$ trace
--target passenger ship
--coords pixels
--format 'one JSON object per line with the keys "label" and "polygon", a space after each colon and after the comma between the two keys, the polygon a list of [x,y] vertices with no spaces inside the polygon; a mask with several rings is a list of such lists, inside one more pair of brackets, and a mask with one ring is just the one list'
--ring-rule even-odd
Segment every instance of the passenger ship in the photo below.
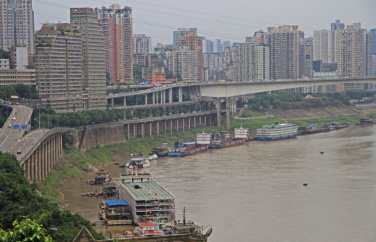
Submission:
{"label": "passenger ship", "polygon": [[274,123],[276,124],[268,125],[264,125],[261,129],[257,129],[257,133],[256,140],[259,141],[269,141],[282,139],[293,138],[297,136],[298,130],[296,125],[288,123],[284,123],[280,124],[278,123]]}

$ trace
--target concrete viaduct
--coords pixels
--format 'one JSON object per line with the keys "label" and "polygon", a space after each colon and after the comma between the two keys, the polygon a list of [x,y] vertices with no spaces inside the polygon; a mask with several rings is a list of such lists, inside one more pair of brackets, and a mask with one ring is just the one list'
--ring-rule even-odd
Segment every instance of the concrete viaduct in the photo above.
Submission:
{"label": "concrete viaduct", "polygon": [[351,79],[347,78],[329,79],[286,80],[255,82],[218,83],[214,84],[196,84],[181,86],[171,86],[140,91],[134,91],[130,93],[118,94],[106,97],[112,104],[112,108],[114,105],[114,100],[117,98],[123,98],[123,108],[138,108],[138,105],[127,106],[126,101],[126,97],[135,97],[136,99],[141,95],[145,97],[145,104],[147,104],[148,96],[152,95],[153,104],[166,104],[166,95],[169,94],[169,104],[180,104],[173,102],[173,95],[178,94],[178,102],[182,102],[183,93],[191,96],[192,100],[196,101],[205,99],[208,101],[214,101],[207,98],[216,99],[217,113],[217,126],[221,127],[221,102],[225,102],[226,118],[226,128],[230,129],[230,113],[233,113],[236,108],[236,97],[257,93],[270,91],[290,89],[306,87],[331,85],[344,84],[357,84],[376,83],[376,77],[365,77],[363,78]]}
{"label": "concrete viaduct", "polygon": [[195,127],[201,125],[216,125],[216,111],[207,111],[204,112],[143,119],[139,119],[120,122],[93,125],[77,128],[55,128],[50,130],[46,130],[40,138],[32,144],[30,148],[20,160],[20,164],[25,171],[26,177],[30,180],[43,180],[56,164],[63,153],[63,135],[68,132],[75,137],[74,144],[77,148],[84,150],[100,145],[104,145],[125,142],[130,139],[138,137],[142,137],[170,133]]}

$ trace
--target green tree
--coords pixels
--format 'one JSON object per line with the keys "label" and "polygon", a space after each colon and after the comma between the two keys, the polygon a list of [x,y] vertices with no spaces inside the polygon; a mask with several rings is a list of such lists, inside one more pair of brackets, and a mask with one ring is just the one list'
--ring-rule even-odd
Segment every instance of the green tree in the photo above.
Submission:
{"label": "green tree", "polygon": [[0,241],[21,241],[28,242],[26,241],[51,242],[52,240],[51,236],[46,235],[46,229],[43,228],[43,226],[38,224],[35,220],[32,220],[26,217],[19,223],[16,219],[13,223],[14,229],[9,231],[0,230]]}
{"label": "green tree", "polygon": [[144,66],[140,64],[134,64],[133,67],[133,74],[135,83],[137,80],[139,83],[143,81],[142,78],[142,69]]}
{"label": "green tree", "polygon": [[2,49],[0,49],[0,59],[9,59],[10,57],[9,52]]}

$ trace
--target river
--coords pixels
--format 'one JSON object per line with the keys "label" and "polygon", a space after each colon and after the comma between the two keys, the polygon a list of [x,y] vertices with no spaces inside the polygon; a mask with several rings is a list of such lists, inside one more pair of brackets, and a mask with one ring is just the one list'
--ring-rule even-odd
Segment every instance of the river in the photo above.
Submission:
{"label": "river", "polygon": [[[210,150],[204,153],[181,158],[161,158],[150,167],[145,169],[153,175],[155,179],[175,195],[177,219],[182,219],[182,210],[184,206],[187,210],[187,217],[200,225],[211,225],[214,231],[208,241],[316,241],[376,241],[376,126],[355,127],[331,132],[297,137],[292,139],[269,142],[250,142],[245,145],[219,150]],[[80,213],[89,220],[98,220],[97,209],[101,197],[81,197],[80,194],[95,190],[94,186],[85,185],[80,181],[66,186],[60,189],[71,211]],[[112,176],[116,177],[123,171],[112,164],[105,168],[112,169]],[[108,227],[96,226],[96,230],[101,230],[109,237]],[[111,227],[112,234],[121,233],[123,227]],[[84,180],[93,179],[93,173],[86,173]],[[307,182],[309,186],[303,186],[302,182]],[[326,153],[320,154],[320,149]]]}

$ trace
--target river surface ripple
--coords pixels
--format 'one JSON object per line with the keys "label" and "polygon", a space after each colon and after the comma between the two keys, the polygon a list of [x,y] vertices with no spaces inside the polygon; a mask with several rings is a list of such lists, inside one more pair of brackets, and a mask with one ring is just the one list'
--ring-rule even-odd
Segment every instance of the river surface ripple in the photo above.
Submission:
{"label": "river surface ripple", "polygon": [[[186,206],[188,218],[200,225],[212,225],[213,231],[209,241],[332,241],[376,241],[376,125],[365,127],[351,127],[347,129],[271,142],[251,142],[245,145],[218,150],[214,150],[191,156],[179,158],[161,158],[145,171],[151,172],[155,179],[175,196],[177,219],[182,219],[182,209]],[[81,214],[89,220],[98,220],[97,210],[99,201],[103,198],[81,197],[79,194],[102,189],[100,187],[84,185],[82,180],[68,185],[61,189],[70,210]],[[120,233],[125,227],[96,226],[96,230],[102,230],[105,235]],[[105,168],[112,170],[112,177],[118,177],[123,171],[112,164]],[[93,173],[86,173],[84,180],[93,179]],[[302,182],[308,182],[308,186],[303,186]],[[319,154],[322,149],[326,154]],[[124,161],[130,160],[125,156]]]}

